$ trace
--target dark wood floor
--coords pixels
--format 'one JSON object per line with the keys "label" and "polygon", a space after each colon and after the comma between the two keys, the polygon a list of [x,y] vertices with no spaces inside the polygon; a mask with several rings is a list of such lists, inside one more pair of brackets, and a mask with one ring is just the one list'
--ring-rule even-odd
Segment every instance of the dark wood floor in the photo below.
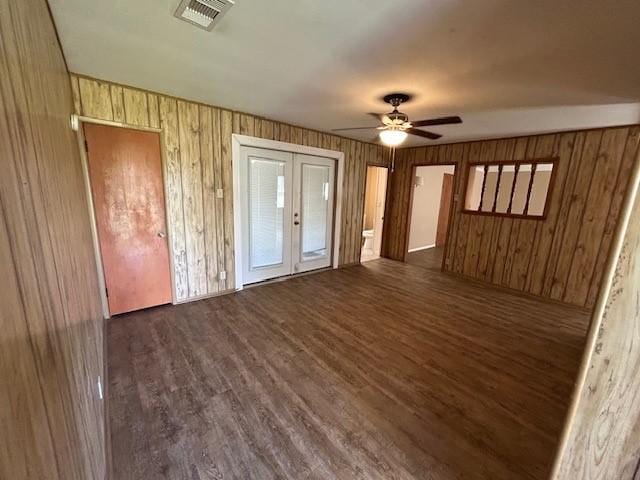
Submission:
{"label": "dark wood floor", "polygon": [[434,247],[432,248],[407,253],[406,262],[413,265],[431,269],[432,270],[440,271],[442,267],[444,247]]}
{"label": "dark wood floor", "polygon": [[410,265],[382,259],[359,266],[315,274],[250,289],[235,294],[177,306],[162,307],[114,318],[108,326],[110,427],[112,437],[113,479],[389,479],[543,479],[547,476],[581,354],[588,318],[583,311],[514,294]]}

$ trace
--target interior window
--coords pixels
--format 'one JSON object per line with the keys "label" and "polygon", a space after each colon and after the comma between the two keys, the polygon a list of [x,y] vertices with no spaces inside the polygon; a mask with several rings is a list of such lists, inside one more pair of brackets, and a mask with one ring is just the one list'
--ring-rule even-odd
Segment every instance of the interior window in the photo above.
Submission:
{"label": "interior window", "polygon": [[547,203],[552,186],[553,172],[556,159],[543,159],[518,162],[504,162],[470,163],[467,178],[467,186],[463,212],[472,213],[505,216],[515,216],[541,219],[545,216]]}

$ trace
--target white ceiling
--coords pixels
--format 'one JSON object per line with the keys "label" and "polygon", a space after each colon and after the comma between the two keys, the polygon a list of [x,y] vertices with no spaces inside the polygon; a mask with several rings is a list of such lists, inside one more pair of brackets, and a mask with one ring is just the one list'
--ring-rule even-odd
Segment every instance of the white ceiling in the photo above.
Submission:
{"label": "white ceiling", "polygon": [[[454,113],[463,116],[463,125],[431,128],[445,135],[440,142],[640,122],[640,27],[640,3],[636,0],[533,0],[239,0],[212,32],[202,31],[172,16],[180,0],[49,0],[68,63],[72,71],[325,131],[339,127],[376,125],[364,112],[388,112],[379,97],[394,90],[415,94],[414,100],[402,108],[413,120]],[[375,130],[346,132],[355,139],[372,140]],[[420,139],[413,144],[434,143]]]}

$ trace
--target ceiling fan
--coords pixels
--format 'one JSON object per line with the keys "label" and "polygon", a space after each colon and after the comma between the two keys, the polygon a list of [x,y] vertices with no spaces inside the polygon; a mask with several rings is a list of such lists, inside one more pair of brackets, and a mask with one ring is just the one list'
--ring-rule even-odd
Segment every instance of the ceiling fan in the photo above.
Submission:
{"label": "ceiling fan", "polygon": [[442,135],[435,133],[418,129],[417,127],[456,124],[462,123],[462,119],[458,116],[450,116],[416,121],[410,122],[407,114],[397,110],[399,105],[410,100],[411,96],[400,93],[391,93],[382,98],[393,107],[393,111],[385,114],[368,113],[382,122],[382,125],[375,127],[359,127],[334,129],[331,131],[341,131],[371,129],[375,129],[379,130],[379,139],[386,145],[394,147],[400,144],[406,139],[409,134],[433,140],[439,139]]}

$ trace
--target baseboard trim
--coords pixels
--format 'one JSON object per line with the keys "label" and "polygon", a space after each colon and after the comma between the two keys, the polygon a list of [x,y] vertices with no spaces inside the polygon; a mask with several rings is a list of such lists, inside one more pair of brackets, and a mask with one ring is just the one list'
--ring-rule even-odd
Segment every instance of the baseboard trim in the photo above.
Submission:
{"label": "baseboard trim", "polygon": [[430,245],[424,246],[411,249],[408,250],[408,253],[429,249],[436,247],[435,243]]}
{"label": "baseboard trim", "polygon": [[222,290],[220,291],[206,294],[190,297],[183,299],[177,301],[172,304],[174,305],[178,305],[192,302],[216,297],[231,294],[240,290],[232,287],[231,289]]}

